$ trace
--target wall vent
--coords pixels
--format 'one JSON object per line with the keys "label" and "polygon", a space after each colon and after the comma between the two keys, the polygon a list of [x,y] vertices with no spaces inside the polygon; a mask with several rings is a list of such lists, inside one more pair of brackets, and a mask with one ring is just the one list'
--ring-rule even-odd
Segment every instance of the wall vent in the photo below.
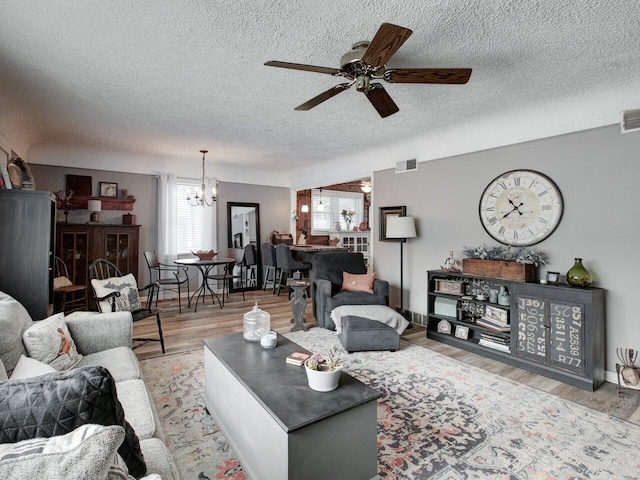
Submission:
{"label": "wall vent", "polygon": [[627,133],[635,131],[640,131],[640,109],[632,110],[624,111],[622,120],[621,125],[621,133]]}
{"label": "wall vent", "polygon": [[417,160],[415,159],[411,159],[409,160],[401,161],[397,162],[396,166],[395,173],[403,173],[417,170]]}

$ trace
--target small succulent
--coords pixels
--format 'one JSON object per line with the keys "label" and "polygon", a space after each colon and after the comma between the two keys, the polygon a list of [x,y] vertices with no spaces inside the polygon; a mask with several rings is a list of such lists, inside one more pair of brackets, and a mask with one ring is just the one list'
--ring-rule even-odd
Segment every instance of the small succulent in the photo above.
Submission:
{"label": "small succulent", "polygon": [[306,362],[307,367],[312,370],[320,370],[333,371],[342,365],[342,360],[338,345],[333,345],[325,354],[317,353],[312,354]]}

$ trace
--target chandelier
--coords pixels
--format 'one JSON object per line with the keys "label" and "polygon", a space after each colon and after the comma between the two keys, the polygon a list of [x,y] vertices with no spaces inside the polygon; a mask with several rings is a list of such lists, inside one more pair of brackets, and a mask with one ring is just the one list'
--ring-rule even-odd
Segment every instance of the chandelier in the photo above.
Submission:
{"label": "chandelier", "polygon": [[217,199],[217,188],[218,182],[216,179],[211,191],[210,203],[205,196],[205,154],[209,151],[205,150],[199,150],[202,154],[202,183],[200,191],[192,190],[187,193],[186,198],[190,206],[200,206],[204,207],[205,205],[210,207],[214,206]]}

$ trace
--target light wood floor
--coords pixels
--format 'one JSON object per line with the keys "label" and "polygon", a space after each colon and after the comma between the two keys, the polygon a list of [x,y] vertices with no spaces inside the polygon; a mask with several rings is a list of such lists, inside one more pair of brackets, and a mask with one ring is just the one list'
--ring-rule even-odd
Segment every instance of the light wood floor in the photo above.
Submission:
{"label": "light wood floor", "polygon": [[[178,353],[201,348],[203,339],[242,331],[243,315],[250,310],[256,300],[260,307],[271,315],[271,328],[282,334],[291,330],[291,308],[284,291],[279,298],[268,291],[246,292],[246,301],[242,301],[242,293],[232,293],[222,310],[218,304],[211,306],[210,299],[206,305],[199,304],[197,313],[183,305],[183,314],[179,314],[177,300],[158,304],[165,309],[161,315],[165,344],[166,354]],[[401,335],[404,340],[530,386],[640,425],[640,392],[627,390],[618,395],[615,384],[606,383],[595,392],[589,392],[489,359],[426,338],[425,329],[418,325]],[[147,337],[157,336],[157,330],[154,318],[134,323],[134,336]],[[135,349],[139,360],[162,355],[159,342],[150,342]],[[317,326],[309,305],[305,316],[308,326]]]}

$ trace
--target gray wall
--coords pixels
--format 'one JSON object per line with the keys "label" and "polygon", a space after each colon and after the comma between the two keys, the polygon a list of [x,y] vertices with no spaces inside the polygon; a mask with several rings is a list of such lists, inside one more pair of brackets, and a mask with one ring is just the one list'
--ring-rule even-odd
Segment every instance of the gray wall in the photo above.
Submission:
{"label": "gray wall", "polygon": [[[122,224],[122,213],[131,213],[136,215],[136,223],[140,225],[140,237],[139,282],[142,286],[149,281],[148,270],[143,254],[144,251],[157,249],[157,181],[155,175],[146,175],[30,164],[38,190],[57,191],[65,189],[66,174],[87,175],[92,176],[93,194],[97,195],[99,181],[117,182],[120,189],[125,188],[136,198],[133,211],[128,212],[104,210],[100,214],[100,221],[107,223]],[[219,199],[216,205],[217,213],[217,244],[219,250],[227,250],[227,201],[260,203],[260,220],[261,236],[258,243],[263,243],[272,230],[287,230],[289,225],[290,190],[288,188],[221,182],[218,189]],[[90,212],[86,210],[70,211],[69,223],[84,223],[88,221]],[[64,215],[59,211],[57,220],[64,221]]]}
{"label": "gray wall", "polygon": [[[477,246],[484,243],[497,244],[482,228],[478,214],[478,203],[483,190],[494,177],[513,169],[528,169],[540,171],[555,181],[562,193],[565,204],[564,215],[557,230],[548,238],[534,247],[549,256],[549,264],[539,269],[542,277],[547,270],[565,273],[573,265],[574,257],[581,257],[594,278],[594,285],[606,289],[606,319],[607,371],[615,372],[615,347],[640,348],[640,331],[638,327],[635,293],[639,263],[637,252],[640,242],[638,183],[640,179],[640,133],[621,134],[617,125],[443,159],[420,163],[417,172],[397,174],[392,170],[379,171],[374,174],[374,217],[377,227],[379,206],[407,205],[407,215],[415,216],[419,237],[408,241],[404,246],[404,307],[416,312],[427,313],[426,270],[438,268],[450,250],[454,250],[456,259],[462,259],[462,246]],[[393,286],[392,302],[399,302],[399,244],[378,241],[377,232],[374,236],[374,268],[378,278],[388,279]]]}
{"label": "gray wall", "polygon": [[290,190],[288,188],[263,186],[228,182],[221,182],[218,188],[217,219],[218,228],[217,235],[218,250],[224,250],[229,247],[228,236],[227,202],[235,202],[256,203],[260,204],[260,238],[258,238],[258,245],[266,241],[272,230],[289,231]]}
{"label": "gray wall", "polygon": [[[122,224],[122,215],[128,213],[135,215],[137,224],[141,225],[140,231],[139,274],[138,284],[146,285],[149,280],[148,269],[143,255],[144,251],[157,249],[157,222],[156,218],[157,204],[157,192],[155,176],[96,170],[29,164],[36,183],[37,190],[44,190],[54,192],[65,189],[67,174],[92,176],[92,192],[96,197],[99,192],[99,182],[116,182],[119,189],[127,189],[129,195],[133,195],[136,199],[132,211],[103,210],[100,214],[100,221],[104,223]],[[68,218],[69,223],[86,223],[89,219],[90,212],[86,210],[70,211]],[[58,210],[58,221],[64,221],[62,210]]]}

